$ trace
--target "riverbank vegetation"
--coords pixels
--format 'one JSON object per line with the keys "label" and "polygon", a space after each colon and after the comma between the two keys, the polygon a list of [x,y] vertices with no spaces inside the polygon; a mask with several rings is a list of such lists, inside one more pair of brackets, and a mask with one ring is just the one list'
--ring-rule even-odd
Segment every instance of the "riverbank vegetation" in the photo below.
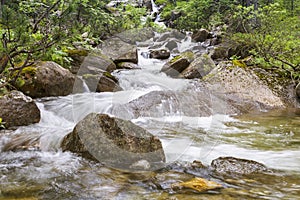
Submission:
{"label": "riverbank vegetation", "polygon": [[[95,48],[103,40],[116,33],[129,29],[150,26],[156,26],[149,15],[150,11],[144,6],[139,6],[138,1],[134,4],[115,3],[111,6],[107,6],[111,2],[107,0],[102,1],[92,0],[35,0],[31,1],[19,0],[8,1],[1,0],[0,37],[0,91],[11,90],[21,74],[23,69],[31,65],[38,60],[52,60],[65,67],[70,66],[72,60],[67,53],[71,50],[81,48],[88,49]],[[178,0],[155,0],[156,4],[160,7],[161,17],[167,26],[184,31],[195,31],[201,28],[214,29],[219,26],[225,31],[229,42],[247,49],[247,55],[253,57],[252,64],[277,73],[286,78],[290,78],[296,81],[300,79],[300,2],[293,0],[256,0],[252,1],[246,0],[218,0],[192,0],[188,1]],[[237,54],[233,59],[240,59]]]}

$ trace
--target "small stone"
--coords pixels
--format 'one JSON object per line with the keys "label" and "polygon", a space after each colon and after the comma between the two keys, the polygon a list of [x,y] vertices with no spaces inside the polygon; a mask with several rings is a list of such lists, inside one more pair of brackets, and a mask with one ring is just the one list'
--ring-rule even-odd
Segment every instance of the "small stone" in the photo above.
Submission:
{"label": "small stone", "polygon": [[150,58],[161,59],[166,59],[170,57],[170,51],[166,49],[159,49],[157,50],[151,50],[150,53]]}

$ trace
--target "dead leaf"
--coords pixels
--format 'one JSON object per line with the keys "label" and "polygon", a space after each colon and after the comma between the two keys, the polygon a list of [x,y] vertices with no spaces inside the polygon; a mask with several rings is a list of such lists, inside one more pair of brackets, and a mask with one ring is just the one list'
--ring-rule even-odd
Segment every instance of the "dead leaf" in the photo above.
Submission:
{"label": "dead leaf", "polygon": [[193,178],[195,179],[191,179],[190,181],[178,183],[172,184],[171,188],[178,188],[176,187],[183,188],[188,188],[193,189],[199,192],[201,192],[214,189],[220,188],[224,187],[222,185],[213,181],[211,181],[201,178]]}

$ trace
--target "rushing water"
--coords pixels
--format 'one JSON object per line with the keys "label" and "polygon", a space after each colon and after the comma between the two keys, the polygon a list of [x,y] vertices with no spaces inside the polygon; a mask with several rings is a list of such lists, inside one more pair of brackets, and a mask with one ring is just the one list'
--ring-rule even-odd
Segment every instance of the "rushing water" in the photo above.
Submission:
{"label": "rushing water", "polygon": [[[0,199],[128,199],[300,199],[300,110],[287,110],[247,114],[238,117],[226,115],[226,107],[215,99],[210,97],[211,115],[205,115],[199,110],[189,109],[190,105],[195,105],[202,109],[202,105],[198,105],[194,98],[197,93],[214,97],[205,90],[199,89],[201,84],[196,80],[173,79],[159,72],[164,62],[159,60],[139,57],[139,69],[133,70],[122,70],[115,72],[124,91],[114,92],[76,94],[57,98],[45,98],[37,100],[42,116],[40,123],[17,129],[13,134],[30,135],[40,138],[41,151],[32,150],[0,153]],[[129,120],[146,129],[161,139],[168,163],[177,162],[183,164],[195,160],[199,160],[208,166],[213,159],[222,156],[231,156],[258,161],[277,171],[273,175],[253,175],[246,178],[227,178],[214,177],[215,181],[224,185],[224,189],[211,193],[175,192],[170,187],[171,183],[187,180],[200,174],[192,173],[188,174],[177,171],[158,173],[153,172],[137,173],[130,173],[108,168],[96,163],[86,160],[71,153],[60,151],[60,143],[63,137],[72,130],[76,123],[90,112],[106,113]],[[153,92],[159,92],[168,96],[166,100],[157,102],[150,98],[142,101],[146,104],[155,104],[153,109],[149,109],[141,115],[136,115],[128,107],[129,103]],[[11,134],[3,134],[0,140],[0,147],[10,141]],[[185,50],[191,41],[186,40],[180,47]],[[186,96],[185,102],[180,102],[182,95]],[[139,53],[147,50],[140,48]]]}

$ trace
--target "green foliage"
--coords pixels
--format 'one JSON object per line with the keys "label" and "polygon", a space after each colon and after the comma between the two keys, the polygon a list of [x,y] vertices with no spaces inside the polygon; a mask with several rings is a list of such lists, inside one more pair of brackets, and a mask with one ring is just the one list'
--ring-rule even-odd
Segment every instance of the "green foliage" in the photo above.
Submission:
{"label": "green foliage", "polygon": [[0,116],[0,129],[5,129],[4,123],[5,124]]}
{"label": "green foliage", "polygon": [[[142,17],[146,16],[146,9],[145,7],[139,8],[129,4],[125,5],[123,5],[119,7],[121,14],[120,19],[122,19],[123,20],[119,20],[120,26],[121,27],[124,29],[142,28],[142,26],[141,21]],[[121,10],[124,10],[122,13]]]}
{"label": "green foliage", "polygon": [[231,39],[237,44],[251,47],[250,53],[254,56],[255,64],[267,69],[274,71],[283,76],[295,79],[299,79],[300,77],[300,18],[296,16],[291,15],[287,10],[282,8],[279,4],[271,4],[255,10],[253,7],[244,8],[238,7],[233,20],[239,21],[241,29],[235,27],[235,31],[239,30],[242,32],[234,33]]}
{"label": "green foliage", "polygon": [[162,18],[169,20],[173,20],[171,12],[181,13],[181,16],[177,19],[175,19],[174,24],[176,28],[184,30],[194,30],[198,29],[202,27],[213,27],[223,23],[224,16],[226,16],[226,13],[231,10],[232,7],[235,6],[233,1],[227,0],[221,0],[217,1],[211,0],[193,0],[187,1],[180,0],[176,1],[172,1],[172,3],[169,1],[162,1],[165,6],[162,13]]}

